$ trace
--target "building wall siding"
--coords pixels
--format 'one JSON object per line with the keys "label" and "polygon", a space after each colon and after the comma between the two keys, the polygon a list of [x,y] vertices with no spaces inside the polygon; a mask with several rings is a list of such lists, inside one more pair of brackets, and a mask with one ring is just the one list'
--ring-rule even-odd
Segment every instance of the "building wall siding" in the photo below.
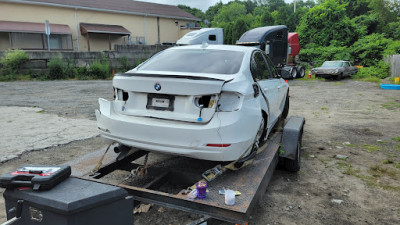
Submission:
{"label": "building wall siding", "polygon": [[[114,25],[121,25],[131,32],[132,41],[135,42],[136,37],[146,37],[146,44],[156,44],[158,40],[157,17],[143,16],[84,10],[77,9],[76,14],[77,22],[75,19],[75,9],[47,6],[41,6],[1,2],[0,7],[3,11],[0,14],[0,20],[10,21],[45,23],[43,22],[48,19],[50,23],[59,24],[65,24],[69,26],[72,32],[73,46],[74,50],[78,50],[77,38],[79,39],[79,51],[88,51],[88,46],[86,36],[80,34],[79,23],[90,23]],[[180,31],[180,25],[184,25],[191,21],[168,19],[170,18],[160,18],[160,42],[175,42],[183,35]],[[96,40],[90,38],[90,43],[91,51],[98,50],[109,50],[108,36],[104,34],[104,37]],[[123,37],[112,37],[112,47],[115,44],[127,44],[128,40],[127,36]],[[9,48],[9,43],[5,49],[3,34],[1,37],[0,51]],[[76,21],[78,26],[78,31],[76,26]],[[89,37],[93,36],[89,33]],[[174,22],[177,21],[178,25]]]}

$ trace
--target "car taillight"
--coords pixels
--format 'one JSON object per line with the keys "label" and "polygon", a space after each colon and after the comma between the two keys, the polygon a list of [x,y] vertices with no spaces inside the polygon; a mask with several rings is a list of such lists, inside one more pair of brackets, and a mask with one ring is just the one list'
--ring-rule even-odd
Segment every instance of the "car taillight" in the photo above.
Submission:
{"label": "car taillight", "polygon": [[204,108],[214,108],[217,97],[216,95],[208,95],[206,96],[201,96],[195,97],[194,102],[197,107]]}
{"label": "car taillight", "polygon": [[114,98],[115,100],[126,101],[128,100],[129,96],[128,92],[123,91],[123,90],[116,88],[114,88]]}
{"label": "car taillight", "polygon": [[208,144],[205,146],[210,147],[228,147],[232,145],[230,144]]}
{"label": "car taillight", "polygon": [[234,92],[222,92],[219,99],[218,104],[218,111],[224,112],[228,112],[237,111],[241,108],[242,103],[242,99],[243,99],[241,94]]}

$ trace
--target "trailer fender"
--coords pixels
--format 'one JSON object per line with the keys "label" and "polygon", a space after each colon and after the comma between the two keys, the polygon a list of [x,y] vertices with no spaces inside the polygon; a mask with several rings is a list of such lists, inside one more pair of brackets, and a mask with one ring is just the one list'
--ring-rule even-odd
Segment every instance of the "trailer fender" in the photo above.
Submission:
{"label": "trailer fender", "polygon": [[298,143],[301,143],[302,133],[305,122],[305,117],[291,116],[288,120],[283,129],[282,139],[282,143],[280,151],[279,150],[280,157],[295,160],[296,156],[297,146]]}

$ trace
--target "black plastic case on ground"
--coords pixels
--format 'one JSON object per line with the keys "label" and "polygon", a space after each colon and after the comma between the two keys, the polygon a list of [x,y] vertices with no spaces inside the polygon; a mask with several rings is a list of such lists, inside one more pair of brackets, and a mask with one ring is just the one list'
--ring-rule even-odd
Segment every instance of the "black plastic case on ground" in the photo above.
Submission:
{"label": "black plastic case on ground", "polygon": [[15,210],[9,210],[16,207],[18,199],[23,201],[21,218],[14,225],[97,225],[133,225],[133,200],[124,189],[118,187],[80,179],[76,178],[69,178],[49,191],[39,191],[12,189],[7,189],[4,194],[8,220],[15,216]]}
{"label": "black plastic case on ground", "polygon": [[47,190],[52,188],[70,176],[71,172],[70,166],[52,166],[30,165],[25,165],[23,167],[0,176],[0,187],[4,188],[27,187],[32,187],[33,190]]}

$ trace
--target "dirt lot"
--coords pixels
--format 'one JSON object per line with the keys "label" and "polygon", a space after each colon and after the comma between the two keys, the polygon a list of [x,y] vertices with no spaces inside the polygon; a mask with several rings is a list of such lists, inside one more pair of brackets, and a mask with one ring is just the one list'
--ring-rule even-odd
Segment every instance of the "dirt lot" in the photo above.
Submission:
{"label": "dirt lot", "polygon": [[[300,173],[294,174],[279,170],[276,171],[265,195],[260,201],[250,219],[250,224],[400,224],[400,92],[393,90],[381,90],[376,84],[346,80],[340,82],[328,81],[304,81],[300,80],[290,81],[290,114],[303,116],[307,119],[303,138],[302,167]],[[85,118],[94,119],[93,111],[97,104],[97,97],[111,98],[111,81],[63,81],[61,82],[24,82],[0,83],[0,105],[27,106],[37,106],[43,108],[46,112],[72,118]],[[104,146],[100,138],[95,138],[25,154],[17,159],[0,164],[0,174],[24,164],[57,164],[66,162]],[[136,215],[135,224],[183,224],[197,217],[179,211],[153,206],[148,213]],[[0,199],[0,222],[5,221],[4,201]],[[334,155],[345,155],[348,159],[337,159]],[[215,220],[214,224],[226,224]]]}

